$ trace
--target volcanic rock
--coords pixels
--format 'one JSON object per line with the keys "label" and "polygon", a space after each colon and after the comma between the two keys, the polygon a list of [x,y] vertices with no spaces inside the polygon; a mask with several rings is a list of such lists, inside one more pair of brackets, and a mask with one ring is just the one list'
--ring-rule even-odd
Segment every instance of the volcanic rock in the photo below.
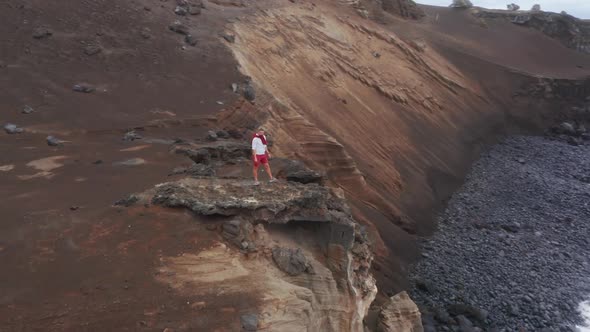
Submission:
{"label": "volcanic rock", "polygon": [[379,314],[377,331],[382,332],[396,332],[400,331],[415,332],[422,332],[423,330],[421,316],[417,306],[410,298],[408,294],[404,291],[391,297],[382,308]]}
{"label": "volcanic rock", "polygon": [[308,273],[313,274],[313,268],[311,264],[299,248],[293,249],[292,248],[274,247],[272,250],[272,256],[273,260],[280,270],[281,270],[292,276],[296,276],[304,273]]}

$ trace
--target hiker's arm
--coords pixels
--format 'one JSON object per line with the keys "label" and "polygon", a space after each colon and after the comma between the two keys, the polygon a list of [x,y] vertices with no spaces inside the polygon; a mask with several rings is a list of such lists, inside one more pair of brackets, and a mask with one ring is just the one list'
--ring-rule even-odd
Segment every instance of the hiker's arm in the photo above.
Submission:
{"label": "hiker's arm", "polygon": [[253,159],[256,163],[257,161],[255,146],[255,138],[252,142],[252,153]]}
{"label": "hiker's arm", "polygon": [[265,147],[268,158],[271,158],[271,153],[269,148],[268,145],[265,145]]}

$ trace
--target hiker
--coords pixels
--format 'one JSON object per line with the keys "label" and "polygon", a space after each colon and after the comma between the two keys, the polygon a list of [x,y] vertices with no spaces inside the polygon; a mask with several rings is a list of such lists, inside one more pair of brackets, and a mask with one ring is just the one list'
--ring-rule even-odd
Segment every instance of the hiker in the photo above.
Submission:
{"label": "hiker", "polygon": [[263,129],[259,129],[254,135],[252,141],[253,172],[255,183],[254,181],[254,185],[259,185],[258,176],[258,169],[261,163],[263,165],[265,170],[269,177],[271,182],[278,181],[273,177],[268,160],[272,157],[268,149],[267,144],[266,138]]}

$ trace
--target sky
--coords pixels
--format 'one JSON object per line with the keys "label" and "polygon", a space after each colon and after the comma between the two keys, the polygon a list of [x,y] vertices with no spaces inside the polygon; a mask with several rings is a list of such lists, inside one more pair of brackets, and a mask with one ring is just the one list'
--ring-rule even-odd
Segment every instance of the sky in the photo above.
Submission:
{"label": "sky", "polygon": [[[528,10],[535,4],[540,4],[542,10],[560,13],[561,11],[565,11],[569,14],[581,18],[590,19],[590,0],[471,0],[474,5],[479,7],[499,9],[506,9],[506,5],[510,3],[514,3],[520,6],[524,10]],[[417,0],[416,2],[423,4],[442,6],[448,6],[453,0]]]}

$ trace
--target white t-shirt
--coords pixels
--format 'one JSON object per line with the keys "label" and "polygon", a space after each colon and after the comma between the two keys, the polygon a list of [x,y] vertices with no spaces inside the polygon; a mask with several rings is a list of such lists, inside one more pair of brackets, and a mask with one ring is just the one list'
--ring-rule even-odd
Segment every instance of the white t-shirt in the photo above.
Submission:
{"label": "white t-shirt", "polygon": [[265,155],[267,150],[266,147],[267,146],[263,144],[261,139],[257,137],[255,137],[252,141],[252,150],[254,150],[256,155]]}

